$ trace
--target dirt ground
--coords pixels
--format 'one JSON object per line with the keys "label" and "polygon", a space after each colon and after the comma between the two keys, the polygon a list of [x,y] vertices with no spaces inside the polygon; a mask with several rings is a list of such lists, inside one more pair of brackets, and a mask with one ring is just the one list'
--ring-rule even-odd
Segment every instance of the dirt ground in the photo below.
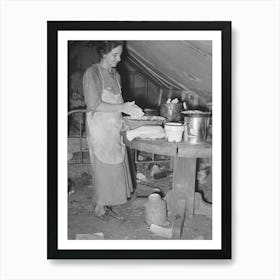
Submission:
{"label": "dirt ground", "polygon": [[[138,182],[136,189],[127,203],[113,208],[123,219],[119,220],[112,217],[105,221],[98,219],[93,215],[92,198],[94,194],[92,185],[85,172],[82,175],[72,179],[75,185],[68,195],[68,239],[76,239],[77,234],[86,234],[103,233],[104,239],[109,240],[141,240],[167,239],[151,232],[145,221],[145,210],[144,205],[147,200],[147,196],[155,191],[155,188],[161,192],[163,196],[171,189],[172,177],[172,173],[168,177],[150,182]],[[181,239],[202,239],[207,240],[212,239],[212,219],[202,215],[195,215],[193,221],[185,224],[182,233]],[[206,189],[203,194],[203,197],[210,197],[211,193]],[[172,226],[166,224],[167,228]]]}

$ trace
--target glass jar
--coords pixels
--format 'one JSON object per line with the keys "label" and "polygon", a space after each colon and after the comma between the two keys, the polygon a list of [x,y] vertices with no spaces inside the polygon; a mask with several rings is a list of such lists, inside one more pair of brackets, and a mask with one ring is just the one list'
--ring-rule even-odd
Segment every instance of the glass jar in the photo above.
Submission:
{"label": "glass jar", "polygon": [[165,224],[166,222],[166,201],[162,200],[160,195],[156,193],[152,193],[154,194],[149,195],[148,199],[145,205],[145,213],[146,223],[149,225],[153,224],[158,225],[160,226]]}

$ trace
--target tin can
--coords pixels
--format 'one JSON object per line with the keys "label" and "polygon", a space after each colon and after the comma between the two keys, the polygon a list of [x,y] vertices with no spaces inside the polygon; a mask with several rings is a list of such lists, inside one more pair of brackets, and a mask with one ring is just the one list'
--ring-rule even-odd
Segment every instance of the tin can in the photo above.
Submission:
{"label": "tin can", "polygon": [[209,120],[211,114],[210,112],[190,111],[186,111],[182,113],[185,115],[184,120],[184,142],[192,143],[193,144],[197,144],[206,142],[207,138],[207,135]]}

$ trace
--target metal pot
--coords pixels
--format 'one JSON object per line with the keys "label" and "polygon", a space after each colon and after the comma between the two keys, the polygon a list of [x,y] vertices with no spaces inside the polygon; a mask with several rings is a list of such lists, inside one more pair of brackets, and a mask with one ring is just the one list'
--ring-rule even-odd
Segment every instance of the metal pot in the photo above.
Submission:
{"label": "metal pot", "polygon": [[184,141],[189,143],[196,144],[203,143],[207,140],[207,136],[209,124],[210,116],[211,118],[211,113],[209,112],[193,111],[185,111],[181,113],[184,114]]}
{"label": "metal pot", "polygon": [[181,112],[183,108],[182,103],[165,103],[161,105],[160,110],[160,115],[166,118],[168,119],[166,120],[173,122],[171,121],[176,121],[176,122],[181,120],[182,116],[181,117]]}

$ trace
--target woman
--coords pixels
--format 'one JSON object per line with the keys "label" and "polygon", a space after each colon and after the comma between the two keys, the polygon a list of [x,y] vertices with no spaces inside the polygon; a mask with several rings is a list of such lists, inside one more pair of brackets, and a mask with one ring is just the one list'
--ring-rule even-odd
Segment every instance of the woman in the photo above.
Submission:
{"label": "woman", "polygon": [[138,117],[143,116],[143,110],[132,102],[128,102],[124,103],[121,93],[120,77],[115,68],[121,60],[121,56],[123,49],[123,43],[120,41],[103,41],[97,49],[100,56],[100,63],[94,64],[85,71],[83,78],[83,84],[85,99],[87,107],[87,129],[88,141],[93,172],[93,180],[95,192],[95,204],[94,214],[98,217],[102,217],[106,214],[107,206],[121,205],[126,202],[132,191],[132,186],[126,150],[121,137],[120,132],[122,125],[122,113]]}

